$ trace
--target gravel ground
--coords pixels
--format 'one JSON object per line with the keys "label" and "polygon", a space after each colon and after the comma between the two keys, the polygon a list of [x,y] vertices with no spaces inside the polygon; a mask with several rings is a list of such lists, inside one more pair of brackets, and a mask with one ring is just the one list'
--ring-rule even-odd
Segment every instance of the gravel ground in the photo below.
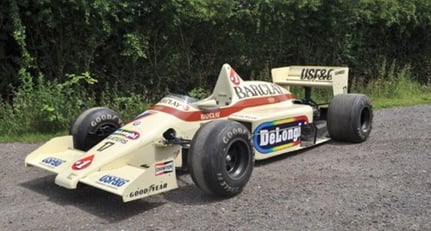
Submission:
{"label": "gravel ground", "polygon": [[370,137],[365,143],[351,144],[332,142],[304,151],[264,161],[257,162],[251,179],[243,192],[236,197],[224,200],[216,199],[205,195],[193,184],[188,173],[178,177],[180,187],[176,190],[128,203],[122,203],[120,198],[105,192],[86,186],[73,190],[64,189],[54,184],[54,176],[40,169],[24,167],[24,159],[26,155],[41,144],[8,143],[0,145],[1,162],[0,173],[3,182],[0,186],[0,230],[210,230],[431,230],[431,105],[396,108],[375,111],[374,127]]}

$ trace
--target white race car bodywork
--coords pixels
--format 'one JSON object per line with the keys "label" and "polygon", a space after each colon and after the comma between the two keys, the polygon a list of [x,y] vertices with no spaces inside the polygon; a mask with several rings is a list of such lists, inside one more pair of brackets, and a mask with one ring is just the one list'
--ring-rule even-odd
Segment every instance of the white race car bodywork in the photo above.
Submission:
{"label": "white race car bodywork", "polygon": [[184,145],[168,143],[162,134],[169,129],[175,129],[177,136],[190,141],[202,124],[214,120],[228,119],[240,122],[250,130],[255,159],[259,160],[315,145],[330,140],[329,136],[318,137],[312,141],[301,141],[301,128],[305,125],[313,123],[313,107],[302,104],[295,104],[293,95],[288,91],[288,85],[298,85],[314,87],[333,87],[334,94],[347,93],[347,79],[348,69],[344,67],[289,67],[273,69],[272,73],[274,83],[258,81],[243,81],[229,65],[225,64],[222,68],[212,95],[205,99],[197,101],[184,96],[174,95],[168,96],[85,152],[74,148],[72,136],[56,137],[26,156],[25,165],[35,166],[57,174],[54,183],[69,189],[75,189],[80,182],[120,196],[126,202],[177,188],[175,168],[184,166]]}

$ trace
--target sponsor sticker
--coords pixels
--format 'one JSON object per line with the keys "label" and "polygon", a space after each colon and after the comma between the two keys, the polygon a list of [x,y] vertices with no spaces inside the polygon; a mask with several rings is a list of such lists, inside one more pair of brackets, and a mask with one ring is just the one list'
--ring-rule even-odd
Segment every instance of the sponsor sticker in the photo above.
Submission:
{"label": "sponsor sticker", "polygon": [[302,80],[321,81],[328,81],[332,80],[332,74],[334,70],[335,69],[330,69],[320,68],[322,69],[316,68],[318,69],[312,68],[304,68],[301,72],[301,74],[300,79]]}
{"label": "sponsor sticker", "polygon": [[140,114],[136,117],[132,120],[137,120],[148,116],[154,114],[154,112],[150,112],[146,111]]}
{"label": "sponsor sticker", "polygon": [[220,111],[215,111],[213,112],[203,112],[201,115],[201,120],[215,119],[220,117]]}
{"label": "sponsor sticker", "polygon": [[121,128],[117,130],[113,133],[113,135],[120,136],[124,137],[131,140],[135,140],[139,138],[140,136],[140,134],[138,132],[134,131],[127,130],[125,129],[121,129]]}
{"label": "sponsor sticker", "polygon": [[164,97],[166,98],[161,99],[159,103],[159,104],[163,104],[168,106],[173,107],[177,109],[181,109],[187,111],[189,110],[189,106],[185,103],[169,97]]}
{"label": "sponsor sticker", "polygon": [[113,136],[109,136],[105,139],[110,140],[118,143],[125,144],[129,141],[125,138],[124,138]]}
{"label": "sponsor sticker", "polygon": [[172,160],[168,161],[155,163],[155,175],[158,176],[159,176],[164,174],[173,172],[174,169],[174,165]]}
{"label": "sponsor sticker", "polygon": [[129,182],[129,181],[130,180],[126,179],[112,175],[108,175],[110,174],[106,175],[105,175],[100,178],[99,178],[98,182],[105,185],[116,188],[118,188]]}
{"label": "sponsor sticker", "polygon": [[97,149],[98,152],[101,152],[113,146],[114,145],[116,144],[113,142],[107,141],[109,142],[105,142],[102,146]]}
{"label": "sponsor sticker", "polygon": [[299,121],[297,118],[290,118],[281,120],[262,123],[255,129],[253,139],[253,143],[257,151],[261,153],[265,154],[273,152],[294,146],[300,144],[301,129],[301,125],[305,124],[306,122],[302,117]]}
{"label": "sponsor sticker", "polygon": [[162,183],[158,184],[154,184],[150,185],[147,187],[139,189],[139,188],[135,191],[130,193],[129,196],[131,198],[132,198],[147,194],[151,194],[158,191],[163,190],[167,188],[168,188],[168,183]]}
{"label": "sponsor sticker", "polygon": [[259,84],[252,83],[254,84],[250,84],[239,86],[235,86],[234,89],[235,93],[239,99],[252,97],[261,96],[266,96],[279,95],[284,94],[282,89],[281,87],[274,84],[268,83],[257,83]]}
{"label": "sponsor sticker", "polygon": [[94,156],[95,155],[92,155],[81,159],[77,161],[72,165],[72,169],[75,170],[81,170],[86,168],[92,163]]}
{"label": "sponsor sticker", "polygon": [[232,67],[230,70],[230,79],[232,83],[236,85],[240,84],[240,79],[238,75],[234,70]]}
{"label": "sponsor sticker", "polygon": [[61,165],[65,162],[64,160],[54,157],[48,157],[44,159],[41,162],[43,165],[53,168],[59,167]]}

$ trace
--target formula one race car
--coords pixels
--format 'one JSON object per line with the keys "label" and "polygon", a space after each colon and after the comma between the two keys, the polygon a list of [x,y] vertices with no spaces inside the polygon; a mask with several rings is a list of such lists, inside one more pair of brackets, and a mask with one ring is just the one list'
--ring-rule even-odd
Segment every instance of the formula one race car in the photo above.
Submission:
{"label": "formula one race car", "polygon": [[[119,114],[110,109],[101,107],[92,108],[79,115],[73,124],[70,136],[66,136],[54,138],[34,151],[26,157],[24,164],[37,167],[56,173],[55,183],[69,189],[77,188],[78,183],[83,183],[120,196],[126,202],[177,188],[176,169],[185,169],[189,171],[195,184],[205,192],[218,196],[229,197],[240,193],[251,176],[255,161],[318,145],[331,139],[349,142],[364,142],[371,132],[373,114],[371,102],[365,94],[347,94],[348,67],[293,66],[272,69],[273,83],[260,81],[245,81],[226,63],[222,68],[212,94],[207,98],[200,100],[182,95],[170,94],[128,123],[124,124]],[[310,97],[311,87],[332,87],[334,96],[329,105],[324,106],[316,104]],[[289,90],[292,85],[305,87],[305,99],[296,99]]]}

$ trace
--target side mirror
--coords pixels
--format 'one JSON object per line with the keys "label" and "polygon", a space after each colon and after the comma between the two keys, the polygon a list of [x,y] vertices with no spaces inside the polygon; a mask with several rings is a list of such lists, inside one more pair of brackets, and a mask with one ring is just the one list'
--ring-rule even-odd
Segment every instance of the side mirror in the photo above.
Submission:
{"label": "side mirror", "polygon": [[171,141],[176,139],[176,131],[172,128],[170,128],[166,130],[162,135],[163,138],[168,141]]}
{"label": "side mirror", "polygon": [[180,137],[176,137],[176,133],[175,129],[171,128],[170,128],[166,130],[162,135],[163,138],[162,143],[166,145],[167,144],[176,144],[181,145],[184,147],[185,147],[189,148],[191,141],[192,140],[182,138]]}

